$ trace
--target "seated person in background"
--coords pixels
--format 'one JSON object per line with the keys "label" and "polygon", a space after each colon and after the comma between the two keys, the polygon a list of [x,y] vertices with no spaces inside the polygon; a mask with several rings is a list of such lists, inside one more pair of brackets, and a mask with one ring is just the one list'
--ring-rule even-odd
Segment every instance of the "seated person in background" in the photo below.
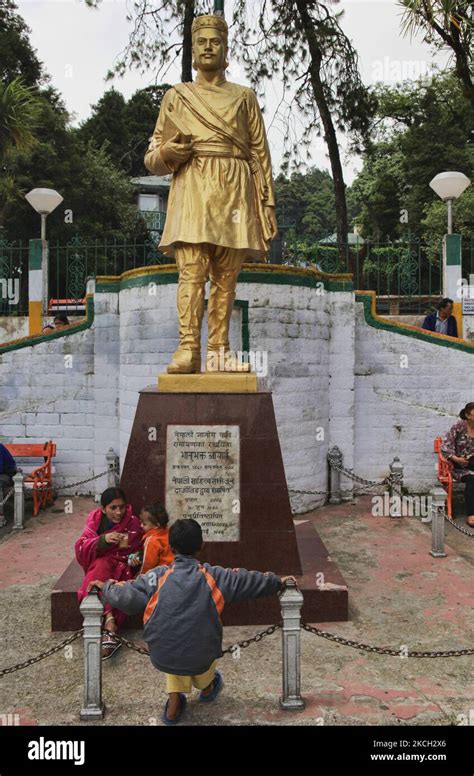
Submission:
{"label": "seated person in background", "polygon": [[[102,493],[100,501],[101,507],[90,512],[83,532],[75,544],[76,559],[84,570],[85,574],[78,596],[79,602],[87,595],[88,583],[92,580],[103,580],[111,579],[118,581],[131,579],[133,574],[128,562],[128,556],[139,549],[143,532],[138,518],[134,516],[131,505],[127,503],[123,490],[117,487],[110,487]],[[113,636],[127,617],[124,613],[107,605],[104,609],[104,628],[108,633],[103,635],[102,646],[102,658],[106,659],[111,657],[121,645]]]}
{"label": "seated person in background", "polygon": [[54,329],[56,330],[60,330],[70,325],[70,323],[66,315],[62,313],[55,315],[54,322]]}
{"label": "seated person in background", "polygon": [[465,499],[466,521],[469,525],[474,527],[474,402],[469,402],[459,414],[461,420],[453,425],[442,442],[441,451],[444,457],[453,464],[453,480],[464,482],[465,486]]}
{"label": "seated person in background", "polygon": [[102,591],[101,599],[105,602],[128,613],[144,612],[144,638],[149,647],[151,661],[155,668],[165,673],[169,698],[163,710],[163,720],[166,725],[175,725],[183,714],[186,706],[186,693],[190,693],[193,686],[200,690],[199,701],[212,702],[222,688],[222,677],[216,669],[216,660],[222,656],[222,639],[223,631],[221,616],[224,606],[235,602],[273,595],[280,591],[287,577],[282,578],[271,572],[248,571],[244,569],[227,569],[200,562],[197,557],[204,550],[201,526],[194,519],[177,519],[171,527],[169,537],[176,558],[169,567],[158,567],[134,580],[116,584],[113,580],[105,582],[90,582],[90,587],[95,583]]}
{"label": "seated person in background", "polygon": [[437,312],[430,313],[425,318],[422,325],[423,329],[443,334],[454,337],[458,337],[457,323],[456,318],[452,315],[453,309],[453,300],[448,298],[443,298],[437,306]]}
{"label": "seated person in background", "polygon": [[140,523],[145,533],[142,540],[143,544],[143,550],[129,557],[129,565],[133,567],[141,566],[139,573],[144,574],[148,571],[158,566],[171,564],[174,559],[174,554],[169,545],[169,530],[167,526],[169,521],[169,517],[165,508],[158,501],[148,506],[143,507],[140,514]]}
{"label": "seated person in background", "polygon": [[16,462],[10,453],[4,445],[0,443],[0,488],[5,486],[10,487],[14,484],[12,478],[17,472]]}

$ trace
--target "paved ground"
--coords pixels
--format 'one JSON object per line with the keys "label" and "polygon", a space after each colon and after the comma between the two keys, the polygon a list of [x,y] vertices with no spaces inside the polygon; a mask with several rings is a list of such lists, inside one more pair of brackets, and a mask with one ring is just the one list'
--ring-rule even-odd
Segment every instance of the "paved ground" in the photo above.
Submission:
{"label": "paved ground", "polygon": [[[302,691],[307,707],[300,713],[281,712],[278,705],[281,683],[281,653],[279,633],[241,651],[239,660],[227,656],[220,662],[226,688],[216,703],[206,708],[191,701],[186,717],[187,725],[380,725],[454,725],[474,708],[473,658],[412,659],[377,656],[343,647],[304,632],[302,636]],[[430,529],[417,518],[392,519],[371,517],[368,496],[352,504],[324,508],[301,518],[313,521],[348,582],[350,594],[350,623],[321,623],[328,631],[373,644],[412,649],[442,650],[473,646],[474,542],[447,526],[447,559],[433,559],[430,555]],[[0,537],[0,667],[7,666],[34,655],[60,641],[64,634],[50,634],[49,601],[50,589],[71,559],[73,544],[94,502],[84,498],[74,500],[74,515],[64,515],[60,507],[27,522],[27,528],[17,535],[4,531]],[[0,715],[17,714],[21,724],[77,725],[82,696],[83,650],[81,641],[38,664],[3,678],[0,690]],[[103,724],[159,725],[165,695],[163,679],[146,658],[123,648],[104,668],[103,695],[108,710]],[[225,644],[233,643],[258,630],[254,628],[225,628]],[[129,634],[138,641],[140,632]]]}

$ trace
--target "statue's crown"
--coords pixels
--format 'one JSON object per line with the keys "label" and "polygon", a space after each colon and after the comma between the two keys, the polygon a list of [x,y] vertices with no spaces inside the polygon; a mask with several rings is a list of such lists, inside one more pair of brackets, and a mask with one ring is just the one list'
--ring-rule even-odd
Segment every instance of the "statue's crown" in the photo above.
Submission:
{"label": "statue's crown", "polygon": [[192,36],[201,29],[210,27],[217,29],[224,34],[227,39],[228,33],[228,26],[225,20],[222,16],[212,15],[202,15],[195,18],[192,24]]}

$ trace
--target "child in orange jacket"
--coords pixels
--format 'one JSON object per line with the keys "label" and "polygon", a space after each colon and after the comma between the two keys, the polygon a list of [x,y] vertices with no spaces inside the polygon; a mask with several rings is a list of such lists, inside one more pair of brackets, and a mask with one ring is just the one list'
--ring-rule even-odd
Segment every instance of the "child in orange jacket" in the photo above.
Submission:
{"label": "child in orange jacket", "polygon": [[148,506],[143,507],[140,514],[140,522],[145,532],[142,540],[143,544],[143,550],[134,556],[129,558],[129,562],[132,567],[141,566],[138,574],[145,574],[150,570],[158,566],[167,565],[174,561],[174,554],[169,545],[169,530],[167,526],[169,521],[168,513],[161,503],[156,502]]}

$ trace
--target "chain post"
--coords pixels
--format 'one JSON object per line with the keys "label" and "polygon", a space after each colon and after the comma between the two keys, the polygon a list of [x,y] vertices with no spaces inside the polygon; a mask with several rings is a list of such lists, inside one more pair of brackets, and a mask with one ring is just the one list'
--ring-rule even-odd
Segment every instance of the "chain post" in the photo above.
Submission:
{"label": "chain post", "polygon": [[430,507],[432,531],[432,547],[430,553],[433,557],[447,557],[444,547],[445,528],[444,523],[445,518],[444,515],[446,506],[447,494],[443,488],[435,488],[430,491],[431,500]]}
{"label": "chain post", "polygon": [[283,691],[280,700],[281,707],[286,710],[302,710],[306,705],[300,693],[300,643],[301,621],[301,610],[303,603],[303,596],[294,582],[288,580],[285,587],[280,595],[280,599],[283,625],[282,629],[283,683]]}
{"label": "chain post", "polygon": [[343,454],[338,446],[333,446],[328,453],[328,459],[330,467],[330,493],[329,504],[339,504],[342,502],[341,491],[341,478],[339,469],[335,467],[342,467],[343,463]]}
{"label": "chain post", "polygon": [[102,674],[101,641],[103,605],[99,598],[97,591],[93,591],[84,598],[80,606],[80,611],[83,616],[84,634],[84,700],[79,719],[86,720],[96,720],[103,719],[105,707],[102,701]]}
{"label": "chain post", "polygon": [[106,454],[106,459],[108,471],[108,487],[116,487],[118,483],[119,459],[117,455],[111,447]]}
{"label": "chain post", "polygon": [[19,472],[13,476],[14,488],[14,519],[13,530],[20,530],[24,528],[25,509],[24,474]]}
{"label": "chain post", "polygon": [[390,517],[394,517],[397,518],[402,516],[402,492],[404,473],[404,467],[397,455],[390,464],[390,473],[389,477],[390,483]]}

